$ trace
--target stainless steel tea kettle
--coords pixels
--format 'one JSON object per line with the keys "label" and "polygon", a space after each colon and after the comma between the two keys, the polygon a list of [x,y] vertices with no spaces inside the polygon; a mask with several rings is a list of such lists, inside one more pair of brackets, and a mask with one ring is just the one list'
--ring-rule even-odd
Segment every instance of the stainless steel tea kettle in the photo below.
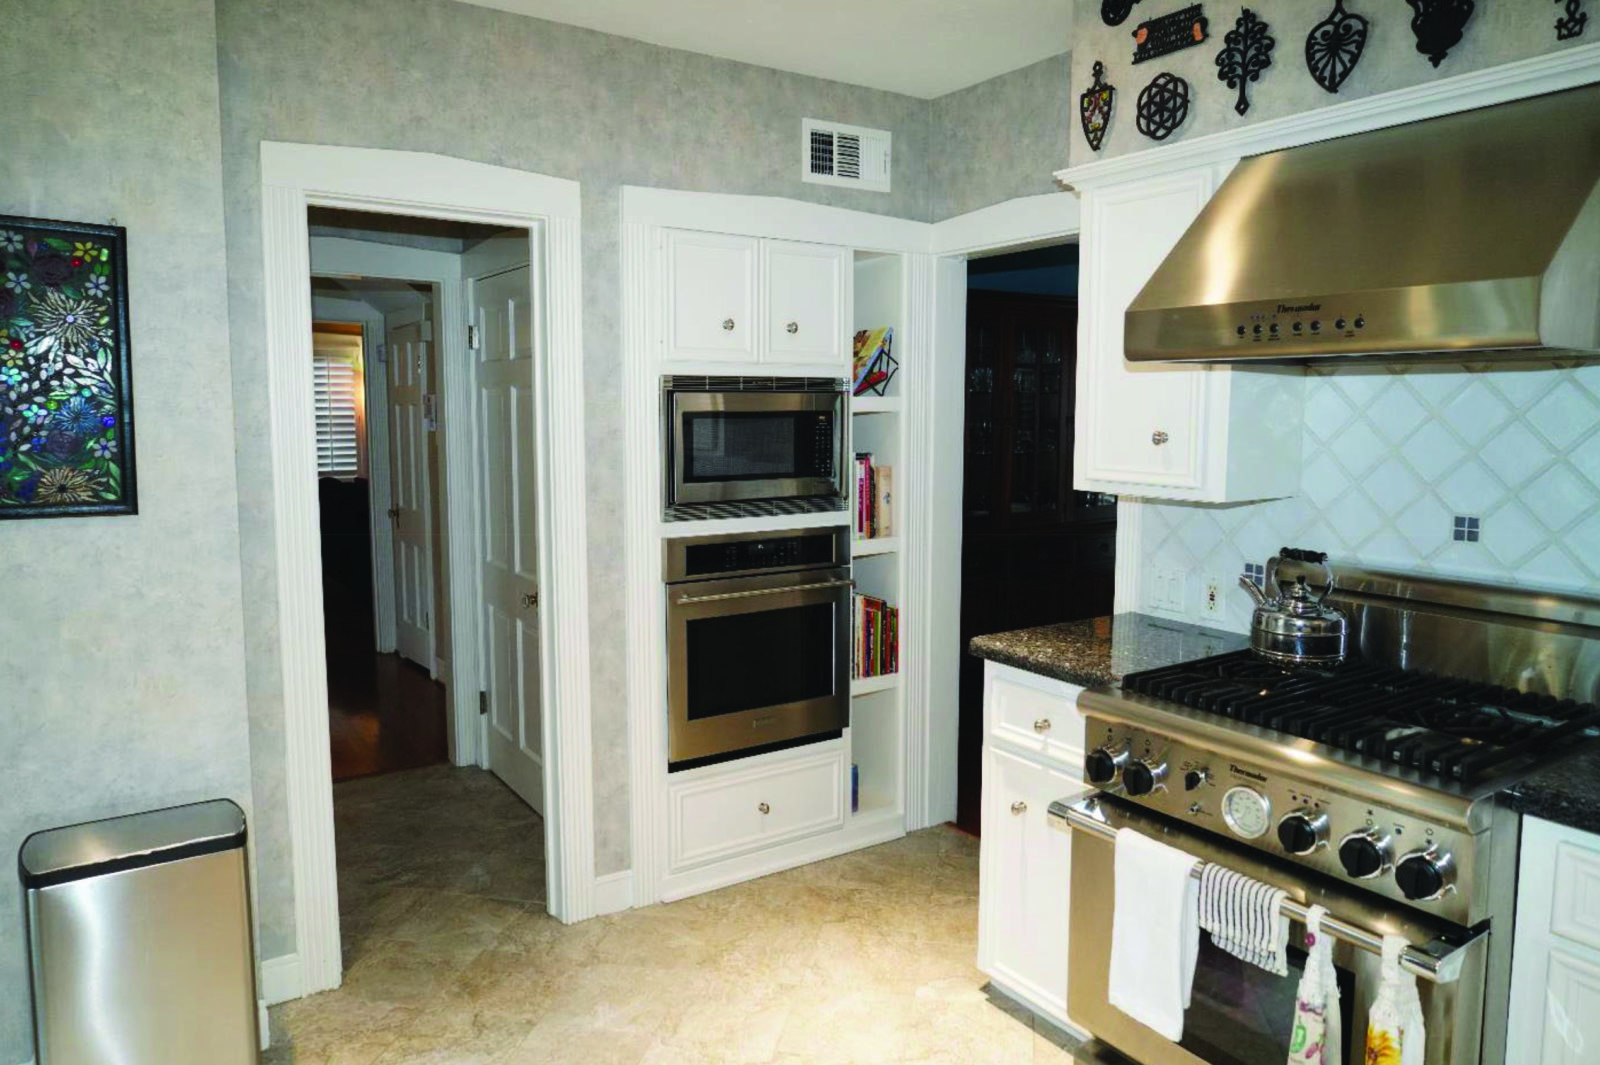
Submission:
{"label": "stainless steel tea kettle", "polygon": [[1251,644],[1253,652],[1276,663],[1292,665],[1324,665],[1340,663],[1346,655],[1347,619],[1339,609],[1323,604],[1336,583],[1323,553],[1285,547],[1266,564],[1265,581],[1268,593],[1276,592],[1275,598],[1268,598],[1249,576],[1241,576],[1240,582],[1256,603],[1251,626]]}

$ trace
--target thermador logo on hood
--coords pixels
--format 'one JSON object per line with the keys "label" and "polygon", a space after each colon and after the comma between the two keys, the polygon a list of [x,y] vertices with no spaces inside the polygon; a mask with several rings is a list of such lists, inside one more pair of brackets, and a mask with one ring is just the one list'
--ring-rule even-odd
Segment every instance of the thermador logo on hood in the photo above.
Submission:
{"label": "thermador logo on hood", "polygon": [[1321,303],[1310,303],[1295,305],[1280,304],[1277,306],[1276,313],[1297,313],[1321,311]]}
{"label": "thermador logo on hood", "polygon": [[1230,769],[1233,774],[1242,777],[1262,783],[1266,783],[1267,779],[1264,775],[1258,773],[1243,769],[1235,764],[1230,764]]}

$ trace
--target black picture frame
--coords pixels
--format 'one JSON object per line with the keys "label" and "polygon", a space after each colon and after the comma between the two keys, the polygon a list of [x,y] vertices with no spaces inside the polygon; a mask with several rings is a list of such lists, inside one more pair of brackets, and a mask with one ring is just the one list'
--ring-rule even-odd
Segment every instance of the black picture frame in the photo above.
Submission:
{"label": "black picture frame", "polygon": [[[0,214],[0,520],[138,514],[126,227],[121,226]],[[71,331],[72,310],[88,308],[99,314],[85,330]],[[37,320],[54,321],[54,332],[47,336]],[[78,394],[56,401],[72,385]],[[96,419],[92,437],[83,429]],[[36,419],[46,402],[49,412]]]}

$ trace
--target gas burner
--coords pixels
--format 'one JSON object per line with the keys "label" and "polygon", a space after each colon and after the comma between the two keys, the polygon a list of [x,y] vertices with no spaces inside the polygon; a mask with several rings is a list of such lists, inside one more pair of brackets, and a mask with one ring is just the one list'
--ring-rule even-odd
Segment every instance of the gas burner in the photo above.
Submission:
{"label": "gas burner", "polygon": [[1123,689],[1310,740],[1420,773],[1470,784],[1490,776],[1532,768],[1566,754],[1574,745],[1600,733],[1600,707],[1476,682],[1354,660],[1335,667],[1287,669],[1264,661],[1247,650],[1125,676]]}

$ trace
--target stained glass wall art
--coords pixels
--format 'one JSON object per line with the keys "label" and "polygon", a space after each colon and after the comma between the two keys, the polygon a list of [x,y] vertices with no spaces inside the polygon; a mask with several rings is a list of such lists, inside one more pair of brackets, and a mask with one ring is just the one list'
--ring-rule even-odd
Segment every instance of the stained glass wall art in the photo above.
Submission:
{"label": "stained glass wall art", "polygon": [[126,233],[122,227],[0,216],[0,519],[137,513],[127,302]]}

